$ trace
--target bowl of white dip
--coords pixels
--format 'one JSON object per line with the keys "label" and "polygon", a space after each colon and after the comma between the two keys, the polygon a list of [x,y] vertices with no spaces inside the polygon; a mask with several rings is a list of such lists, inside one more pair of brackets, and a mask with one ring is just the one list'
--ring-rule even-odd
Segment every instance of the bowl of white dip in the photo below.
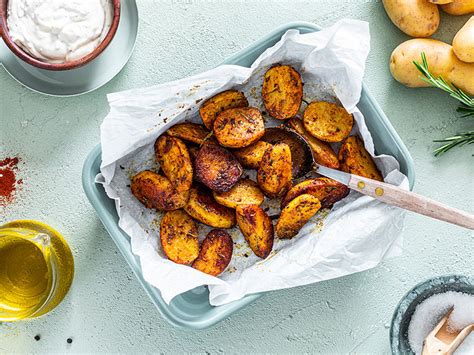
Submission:
{"label": "bowl of white dip", "polygon": [[57,71],[74,69],[89,63],[102,53],[112,40],[118,27],[120,16],[120,0],[0,0],[0,33],[8,48],[21,60],[37,68]]}

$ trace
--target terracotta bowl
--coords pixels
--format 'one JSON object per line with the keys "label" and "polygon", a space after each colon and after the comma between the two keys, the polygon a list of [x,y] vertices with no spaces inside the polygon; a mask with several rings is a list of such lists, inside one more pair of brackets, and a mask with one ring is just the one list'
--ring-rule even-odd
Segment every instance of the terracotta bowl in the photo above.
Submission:
{"label": "terracotta bowl", "polygon": [[2,38],[11,51],[19,58],[25,62],[35,67],[48,70],[57,71],[74,69],[82,66],[88,63],[97,57],[109,44],[112,40],[118,28],[120,16],[120,0],[112,0],[113,12],[113,19],[109,31],[103,40],[95,50],[89,54],[79,59],[62,63],[48,63],[40,60],[34,57],[24,50],[13,41],[9,35],[9,31],[7,25],[7,8],[8,0],[0,0],[0,34]]}

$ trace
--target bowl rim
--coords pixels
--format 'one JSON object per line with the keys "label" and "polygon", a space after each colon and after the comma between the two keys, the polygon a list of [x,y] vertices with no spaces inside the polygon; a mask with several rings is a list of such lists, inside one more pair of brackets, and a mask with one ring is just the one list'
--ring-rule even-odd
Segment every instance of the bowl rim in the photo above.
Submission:
{"label": "bowl rim", "polygon": [[37,68],[54,71],[70,70],[78,68],[90,62],[101,54],[110,43],[116,34],[118,28],[120,17],[121,0],[111,0],[113,11],[113,18],[109,30],[104,38],[98,46],[90,53],[78,59],[62,63],[49,63],[38,59],[27,52],[13,41],[9,35],[9,31],[7,23],[8,9],[7,5],[9,0],[0,0],[0,35],[5,43],[12,53],[23,61]]}

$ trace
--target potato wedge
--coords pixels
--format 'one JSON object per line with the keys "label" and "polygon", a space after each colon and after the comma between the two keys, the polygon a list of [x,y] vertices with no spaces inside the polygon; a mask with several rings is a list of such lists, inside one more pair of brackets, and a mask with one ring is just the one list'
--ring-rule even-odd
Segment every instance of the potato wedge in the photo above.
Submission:
{"label": "potato wedge", "polygon": [[235,90],[227,90],[216,95],[210,98],[203,103],[199,110],[200,115],[203,122],[206,127],[211,130],[213,129],[213,124],[218,114],[227,109],[241,107],[248,107],[248,101],[243,93]]}
{"label": "potato wedge", "polygon": [[184,210],[192,217],[200,222],[215,228],[230,228],[235,225],[235,214],[233,210],[217,203],[209,193],[196,188],[191,188],[189,195],[189,199],[187,203],[184,207]]}
{"label": "potato wedge", "polygon": [[272,222],[262,208],[257,205],[252,204],[248,205],[239,205],[236,209],[236,217],[237,223],[241,231],[253,252],[259,257],[264,259],[269,255],[272,250],[274,238],[274,231]]}
{"label": "potato wedge", "polygon": [[131,192],[136,198],[148,208],[152,208],[163,211],[175,210],[184,207],[188,199],[189,195],[188,191],[178,192],[168,178],[151,171],[145,170],[132,177],[131,182]]}
{"label": "potato wedge", "polygon": [[277,143],[266,150],[266,151],[261,161],[257,174],[258,183],[263,192],[270,198],[276,198],[284,194],[291,187],[292,181],[292,160],[290,148],[286,143]]}
{"label": "potato wedge", "polygon": [[156,159],[164,173],[175,187],[178,192],[186,191],[190,189],[193,179],[193,169],[187,146],[179,139],[165,135],[161,135],[156,141],[154,146]]}
{"label": "potato wedge", "polygon": [[267,148],[271,147],[271,144],[263,141],[259,141],[247,147],[234,150],[233,153],[240,163],[246,168],[254,169],[258,169],[261,160]]}
{"label": "potato wedge", "polygon": [[258,205],[262,204],[264,200],[264,196],[263,192],[259,188],[257,183],[249,179],[242,179],[237,182],[230,190],[226,192],[220,193],[213,192],[214,199],[220,204],[230,208],[235,208],[240,205],[248,205],[246,204]]}
{"label": "potato wedge", "polygon": [[206,139],[210,136],[211,132],[206,129],[203,125],[188,122],[184,122],[173,126],[166,131],[169,136],[177,138],[200,145],[204,143]]}
{"label": "potato wedge", "polygon": [[340,142],[350,134],[353,126],[353,116],[347,112],[344,108],[337,105],[336,104],[323,101],[314,101],[316,102],[311,102],[305,110],[303,120],[304,127],[311,135],[325,142]]}
{"label": "potato wedge", "polygon": [[190,264],[198,257],[199,251],[198,231],[195,222],[187,213],[182,210],[167,211],[163,217],[160,224],[160,239],[162,248],[167,257],[172,261],[179,264]]}
{"label": "potato wedge", "polygon": [[265,73],[262,89],[262,96],[265,107],[269,115],[277,119],[283,120],[288,119],[294,116],[298,113],[302,101],[303,93],[303,83],[300,75],[293,67],[286,65],[278,65],[271,68]]}
{"label": "potato wedge", "polygon": [[233,241],[229,234],[222,230],[211,230],[202,243],[198,258],[193,262],[192,267],[207,274],[214,276],[217,276],[224,271],[231,261],[233,249]]}
{"label": "potato wedge", "polygon": [[321,207],[319,199],[309,194],[303,194],[290,201],[282,211],[276,225],[276,233],[279,238],[284,239],[290,239],[297,235],[299,231],[316,213]]}
{"label": "potato wedge", "polygon": [[213,125],[215,137],[221,145],[230,148],[240,148],[248,146],[257,141],[262,137],[265,132],[264,121],[260,112],[257,108],[251,107],[245,107],[241,108],[237,108],[227,109],[220,113],[215,120]]}
{"label": "potato wedge", "polygon": [[340,170],[353,174],[372,179],[380,181],[383,181],[383,178],[375,163],[370,155],[365,148],[364,143],[358,136],[349,136],[343,143],[340,148],[338,157],[340,162]]}

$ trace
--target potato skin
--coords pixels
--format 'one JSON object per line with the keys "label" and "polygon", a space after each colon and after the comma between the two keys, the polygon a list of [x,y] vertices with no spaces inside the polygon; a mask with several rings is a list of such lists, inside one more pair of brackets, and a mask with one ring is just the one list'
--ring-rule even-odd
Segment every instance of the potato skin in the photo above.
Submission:
{"label": "potato skin", "polygon": [[292,186],[292,160],[290,148],[286,143],[277,143],[266,150],[266,151],[261,161],[257,174],[258,183],[263,192],[270,198],[277,198],[284,194]]}
{"label": "potato skin", "polygon": [[228,233],[222,230],[211,230],[202,243],[198,258],[193,262],[192,267],[205,273],[216,277],[224,271],[232,259],[233,245],[232,239]]}
{"label": "potato skin", "polygon": [[341,170],[353,174],[375,180],[383,181],[383,178],[381,174],[372,158],[365,148],[364,143],[358,136],[349,136],[343,143],[340,148],[338,157],[339,157]]}
{"label": "potato skin", "polygon": [[449,14],[454,15],[463,15],[467,14],[474,13],[474,2],[471,0],[453,0],[453,1],[447,4],[443,5],[441,5],[442,10]]}
{"label": "potato skin", "polygon": [[227,90],[216,95],[210,98],[203,103],[199,110],[200,115],[203,122],[207,129],[213,129],[213,124],[218,114],[227,109],[241,107],[248,107],[248,101],[243,93],[235,90]]}
{"label": "potato skin", "polygon": [[166,131],[169,136],[177,138],[200,145],[204,143],[207,138],[209,137],[211,132],[206,129],[203,125],[188,122],[184,122],[173,126]]}
{"label": "potato skin", "polygon": [[298,113],[302,101],[303,93],[303,83],[300,75],[293,67],[286,65],[278,65],[272,67],[265,73],[262,88],[262,96],[265,107],[269,115],[277,119],[283,120],[288,119],[294,116]]}
{"label": "potato skin", "polygon": [[233,153],[238,160],[242,165],[243,167],[253,169],[258,169],[260,163],[266,150],[271,146],[271,144],[263,141],[259,141],[247,147],[234,150]]}
{"label": "potato skin", "polygon": [[245,205],[249,204],[260,205],[264,202],[264,196],[263,192],[259,188],[257,183],[249,179],[242,179],[237,182],[229,191],[223,193],[219,193],[213,192],[214,199],[220,204],[227,207],[236,209],[235,208],[240,205]]}
{"label": "potato skin", "polygon": [[163,217],[160,224],[160,239],[162,248],[167,257],[172,261],[179,264],[190,264],[198,257],[199,251],[198,231],[195,222],[187,213],[182,210],[167,211]]}
{"label": "potato skin", "polygon": [[315,197],[309,194],[303,194],[298,196],[287,204],[282,211],[279,219],[276,225],[276,233],[279,238],[284,239],[290,239],[297,235],[299,231],[316,213],[321,207],[320,201]]}
{"label": "potato skin", "polygon": [[455,36],[452,44],[453,50],[455,54],[461,61],[469,63],[474,63],[474,16],[472,16],[466,23],[458,32]]}
{"label": "potato skin", "polygon": [[237,182],[240,178],[243,172],[243,168],[235,157],[226,149],[214,144],[206,143],[200,149],[197,154],[194,162],[196,178],[201,182],[212,190],[220,193],[229,191]]}
{"label": "potato skin", "polygon": [[222,228],[226,229],[235,226],[235,214],[233,210],[218,203],[214,200],[210,193],[196,188],[192,188],[189,192],[189,199],[183,209],[192,217],[200,222],[215,228]]}
{"label": "potato skin", "polygon": [[249,204],[251,205],[239,205],[236,209],[236,215],[237,223],[241,231],[253,252],[259,257],[265,259],[270,253],[272,251],[274,238],[274,231],[272,223],[270,219],[263,209],[257,205]]}
{"label": "potato skin", "polygon": [[233,108],[222,111],[217,117],[214,122],[214,134],[219,143],[224,147],[233,148],[240,148],[248,146],[259,140],[263,135],[265,130],[263,117],[258,109],[253,107],[244,107],[242,108]]}

